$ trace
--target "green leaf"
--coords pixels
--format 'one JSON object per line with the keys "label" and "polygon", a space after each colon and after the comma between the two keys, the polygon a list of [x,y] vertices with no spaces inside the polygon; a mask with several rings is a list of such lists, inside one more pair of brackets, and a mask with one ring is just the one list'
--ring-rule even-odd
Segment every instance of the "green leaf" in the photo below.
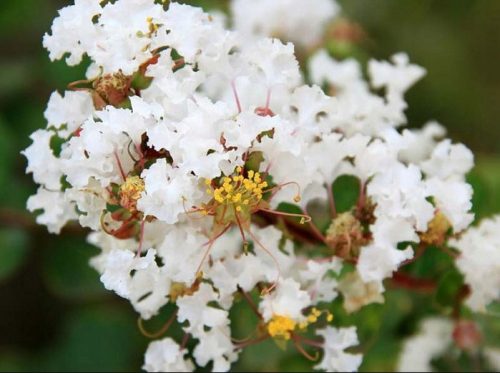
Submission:
{"label": "green leaf", "polygon": [[60,237],[54,241],[54,246],[45,252],[44,265],[44,277],[47,285],[51,291],[59,296],[73,300],[84,299],[93,299],[105,293],[105,290],[100,282],[98,273],[89,264],[89,260],[98,253],[98,249],[86,243],[83,237],[75,238]]}
{"label": "green leaf", "polygon": [[22,264],[27,257],[29,238],[25,232],[21,230],[12,230],[2,229],[0,232],[0,281],[6,279],[13,274]]}
{"label": "green leaf", "polygon": [[342,175],[336,179],[332,186],[335,202],[336,208],[338,213],[349,211],[356,203],[358,199],[360,190],[360,184],[359,179],[354,176],[348,175]]}
{"label": "green leaf", "polygon": [[137,371],[142,363],[143,355],[148,340],[141,335],[136,326],[136,318],[134,314],[117,307],[100,307],[87,307],[71,314],[64,324],[62,332],[56,344],[45,350],[39,361],[33,361],[35,370],[51,371]]}
{"label": "green leaf", "polygon": [[452,269],[444,275],[439,282],[437,290],[435,295],[435,299],[438,304],[444,307],[453,307],[458,293],[463,284],[463,277],[456,269]]}

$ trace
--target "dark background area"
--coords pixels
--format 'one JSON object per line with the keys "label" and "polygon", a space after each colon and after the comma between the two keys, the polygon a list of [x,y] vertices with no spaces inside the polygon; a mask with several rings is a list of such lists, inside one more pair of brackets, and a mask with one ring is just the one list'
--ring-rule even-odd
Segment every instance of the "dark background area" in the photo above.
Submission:
{"label": "dark background area", "polygon": [[[0,370],[104,370],[119,371],[139,369],[148,340],[140,334],[136,325],[136,315],[127,302],[104,290],[95,271],[88,266],[88,260],[99,251],[85,243],[84,234],[75,227],[69,227],[59,236],[49,235],[44,227],[37,227],[32,216],[25,211],[26,199],[37,190],[29,175],[25,175],[26,162],[19,152],[30,144],[29,134],[45,125],[43,113],[51,91],[55,89],[62,91],[69,82],[83,78],[84,68],[69,68],[62,62],[51,63],[41,43],[42,35],[49,30],[57,10],[71,2],[55,0],[0,0],[0,340]],[[368,55],[381,59],[400,51],[407,52],[412,61],[426,67],[428,75],[407,94],[409,125],[418,127],[430,120],[436,120],[447,127],[452,138],[469,146],[477,156],[477,168],[469,177],[475,188],[475,210],[480,218],[500,209],[500,0],[345,0],[340,2],[345,16],[363,28],[367,38],[358,48]],[[243,355],[238,369],[302,369],[311,366],[296,363],[295,354],[272,348],[270,353],[279,365],[262,364],[263,347],[258,347]],[[387,321],[387,328],[379,332],[389,334],[401,328],[394,324],[423,300],[396,295],[388,299],[386,306],[399,311],[402,316],[393,318],[381,308],[368,308],[363,317],[373,323]],[[395,357],[387,358],[387,351],[397,351],[395,336],[388,336],[384,343],[386,350],[376,347],[363,367],[367,370],[390,369]],[[205,6],[224,8],[227,2],[220,0],[190,1]]]}

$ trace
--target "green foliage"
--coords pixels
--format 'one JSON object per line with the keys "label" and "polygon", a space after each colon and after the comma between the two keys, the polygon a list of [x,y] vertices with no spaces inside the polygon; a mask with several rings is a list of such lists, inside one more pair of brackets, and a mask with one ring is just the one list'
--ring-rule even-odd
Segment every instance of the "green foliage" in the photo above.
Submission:
{"label": "green foliage", "polygon": [[28,254],[29,248],[28,244],[29,242],[29,238],[26,232],[22,230],[14,230],[0,229],[0,283],[8,279],[15,271],[19,269]]}

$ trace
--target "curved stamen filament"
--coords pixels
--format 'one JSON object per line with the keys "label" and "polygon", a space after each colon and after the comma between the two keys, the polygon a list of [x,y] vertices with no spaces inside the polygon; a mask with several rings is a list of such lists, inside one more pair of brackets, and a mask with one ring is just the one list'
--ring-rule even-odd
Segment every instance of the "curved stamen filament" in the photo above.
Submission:
{"label": "curved stamen filament", "polygon": [[283,188],[289,185],[295,185],[297,188],[297,193],[294,198],[294,202],[298,203],[301,199],[301,190],[300,186],[297,182],[291,181],[292,182],[288,182],[281,184],[277,185],[268,189],[264,190],[263,193],[271,192],[272,193],[271,198],[273,198],[276,194],[278,192]]}
{"label": "curved stamen filament", "polygon": [[231,86],[236,103],[238,111],[238,113],[240,113],[242,112],[242,108],[236,88],[234,80],[231,82]]}
{"label": "curved stamen filament", "polygon": [[[300,339],[295,336],[292,336],[293,341],[296,348],[305,358],[311,361],[317,361],[319,358],[319,353],[317,352],[316,351],[315,356],[313,356],[306,351],[305,350],[300,343],[301,341]],[[317,347],[319,346],[314,346]]]}
{"label": "curved stamen filament", "polygon": [[312,219],[309,215],[305,214],[302,214],[290,213],[274,210],[262,208],[259,210],[269,213],[274,214],[280,216],[284,216],[300,218],[300,223],[302,224],[306,223],[310,223]]}
{"label": "curved stamen filament", "polygon": [[[311,218],[307,223],[313,234],[314,235],[321,241],[325,244],[328,245],[326,238],[316,226],[313,222]],[[310,216],[305,208],[302,210],[306,215]]]}
{"label": "curved stamen filament", "polygon": [[90,86],[89,88],[82,87],[78,87],[78,85],[85,84],[90,84],[94,81],[90,80],[78,80],[68,84],[67,87],[69,90],[76,91],[88,91],[90,90]]}
{"label": "curved stamen filament", "polygon": [[114,235],[116,231],[112,229],[111,230],[108,228],[108,224],[105,221],[106,216],[108,212],[107,211],[103,211],[101,214],[100,219],[100,224],[103,231],[107,234],[112,236]]}
{"label": "curved stamen filament", "polygon": [[178,311],[176,310],[164,325],[157,331],[153,333],[147,331],[144,327],[143,322],[144,320],[140,317],[138,318],[137,323],[139,329],[142,334],[148,338],[153,339],[159,338],[160,337],[167,332],[175,320],[177,316]]}
{"label": "curved stamen filament", "polygon": [[237,225],[240,231],[241,236],[242,236],[245,253],[248,247],[248,242],[245,235],[240,219],[237,212],[236,207],[234,207],[234,211],[235,217],[237,221]]}
{"label": "curved stamen filament", "polygon": [[126,175],[123,168],[120,160],[116,151],[113,153],[117,164],[119,169],[119,171],[124,182],[126,179]]}
{"label": "curved stamen filament", "polygon": [[222,231],[202,246],[204,246],[208,245],[207,249],[206,249],[201,261],[197,268],[196,272],[196,276],[198,277],[200,273],[201,269],[209,254],[213,246],[213,245],[219,237],[220,237],[230,228],[231,224],[228,224]]}

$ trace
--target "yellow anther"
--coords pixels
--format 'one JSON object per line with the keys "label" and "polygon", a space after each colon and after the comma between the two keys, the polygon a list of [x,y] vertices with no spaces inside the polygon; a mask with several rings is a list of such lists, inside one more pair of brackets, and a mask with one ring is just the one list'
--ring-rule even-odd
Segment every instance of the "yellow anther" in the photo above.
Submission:
{"label": "yellow anther", "polygon": [[309,323],[313,323],[317,322],[317,317],[313,315],[309,315],[307,318],[307,320]]}
{"label": "yellow anther", "polygon": [[294,201],[297,203],[301,201],[301,196],[300,195],[296,195],[294,198]]}
{"label": "yellow anther", "polygon": [[120,187],[120,205],[130,210],[136,210],[137,201],[141,198],[142,193],[145,189],[145,185],[143,180],[138,176],[128,176],[125,181]]}
{"label": "yellow anther", "polygon": [[332,322],[334,318],[332,314],[330,313],[328,313],[327,318],[327,322]]}
{"label": "yellow anther", "polygon": [[[261,181],[261,175],[250,170],[247,176],[243,176],[243,167],[237,167],[232,175],[221,177],[219,181],[211,180],[205,180],[205,184],[209,186],[206,190],[207,194],[213,195],[213,203],[217,206],[213,206],[211,211],[215,211],[219,205],[232,205],[233,210],[244,214],[239,218],[246,219],[250,218],[246,214],[251,214],[262,199],[263,189],[267,187],[269,183]],[[215,184],[219,184],[216,189],[212,188]]]}
{"label": "yellow anther", "polygon": [[297,323],[290,318],[285,316],[275,315],[267,325],[267,330],[270,336],[274,338],[280,338],[285,340],[289,340],[291,338],[291,334],[296,327]]}

